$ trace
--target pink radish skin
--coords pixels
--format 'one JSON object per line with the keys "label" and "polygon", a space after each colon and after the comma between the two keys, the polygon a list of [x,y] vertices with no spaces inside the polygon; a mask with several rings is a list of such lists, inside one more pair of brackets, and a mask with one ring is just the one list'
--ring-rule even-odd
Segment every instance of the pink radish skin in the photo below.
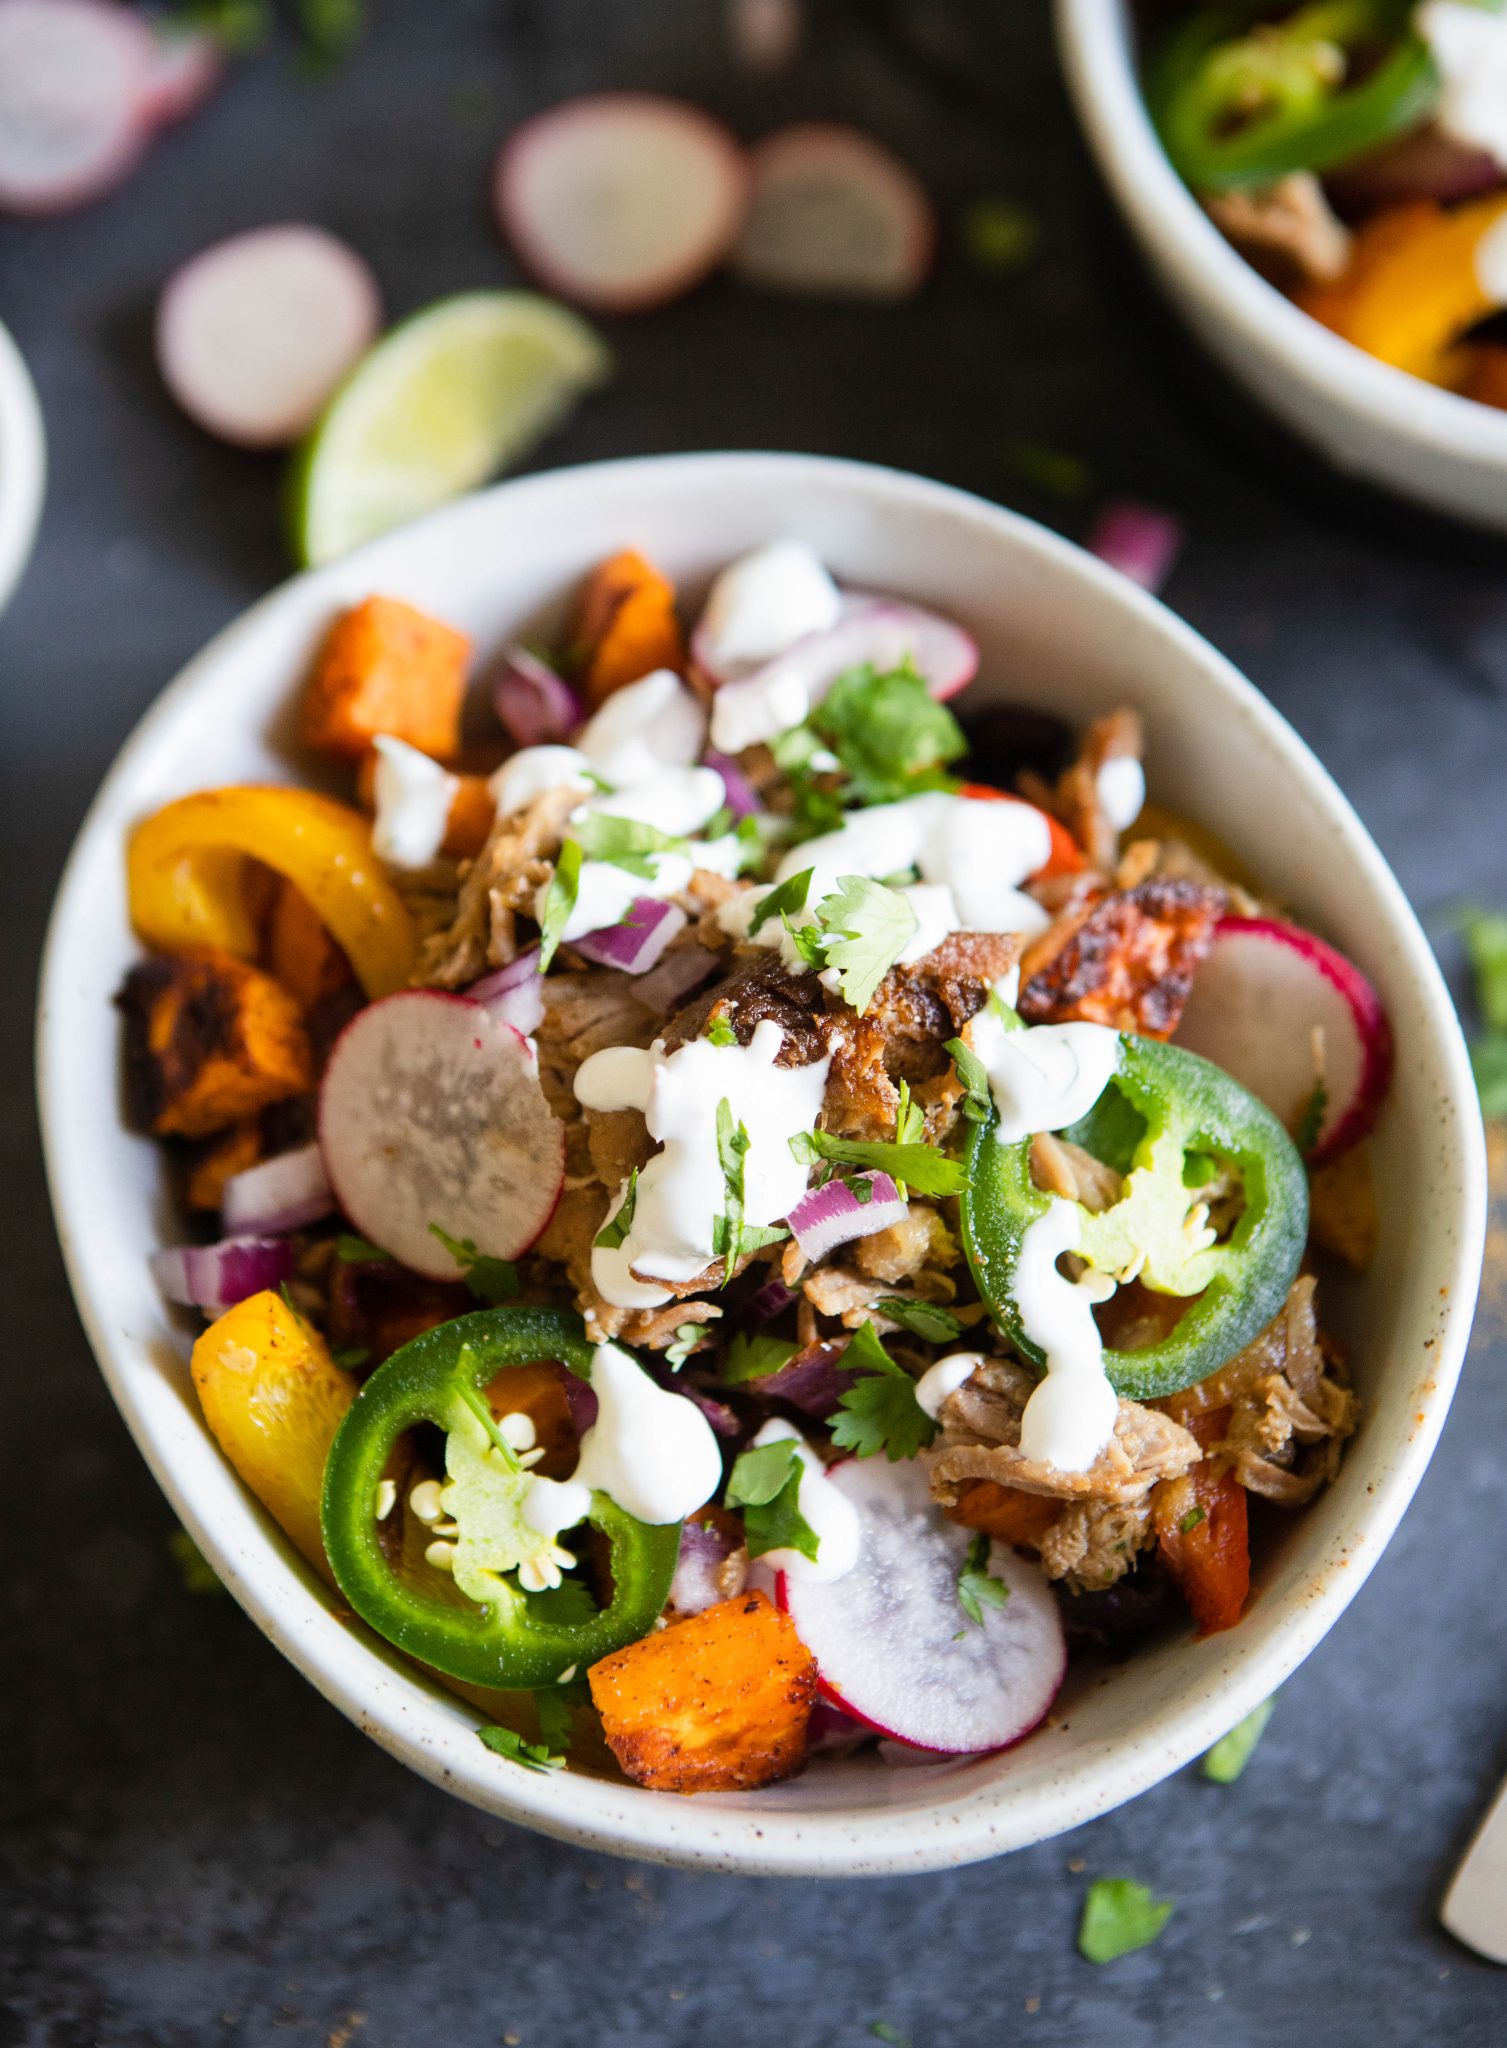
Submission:
{"label": "pink radish skin", "polygon": [[1211,954],[1199,969],[1175,1041],[1221,1066],[1294,1129],[1315,1086],[1314,1031],[1322,1029],[1327,1109],[1309,1163],[1319,1165],[1339,1155],[1372,1128],[1390,1081],[1395,1056],[1391,1028],[1377,991],[1355,965],[1312,932],[1274,920],[1231,917],[1220,921]]}
{"label": "pink radish skin", "polygon": [[511,1260],[526,1251],[550,1222],[564,1179],[564,1131],[544,1100],[534,1050],[518,1031],[478,1003],[436,990],[411,990],[389,995],[360,1012],[337,1041],[321,1083],[318,1138],[328,1179],[351,1226],[411,1269],[433,1279],[457,1278],[457,1265],[432,1233],[431,1224],[457,1240],[470,1238],[482,1255]]}
{"label": "pink radish skin", "polygon": [[936,239],[935,217],[927,193],[907,167],[884,146],[860,130],[836,124],[811,123],[788,128],[762,141],[751,153],[752,191],[747,218],[732,257],[734,272],[749,284],[800,296],[895,300],[919,290],[931,265]]}
{"label": "pink radish skin", "polygon": [[932,1500],[922,1464],[850,1459],[827,1472],[860,1514],[861,1542],[858,1563],[845,1577],[825,1584],[780,1572],[775,1596],[817,1661],[820,1690],[827,1700],[867,1728],[917,1749],[946,1756],[994,1752],[1021,1740],[1046,1716],[1066,1674],[1067,1651],[1056,1599],[1038,1568],[998,1541],[991,1545],[989,1569],[1011,1589],[1003,1607],[985,1608],[982,1626],[971,1623],[957,1603],[958,1576],[974,1534],[946,1520]]}
{"label": "pink radish skin", "polygon": [[204,430],[236,445],[261,449],[291,444],[309,429],[338,384],[374,341],[383,322],[380,292],[368,264],[348,246],[313,225],[291,224],[255,229],[210,246],[181,268],[164,289],[157,312],[156,349],[163,380],[184,411]]}
{"label": "pink radish skin", "polygon": [[503,232],[528,270],[546,288],[577,305],[605,312],[639,312],[665,303],[696,286],[725,258],[739,230],[747,200],[748,178],[745,155],[733,134],[699,109],[677,100],[648,94],[610,93],[573,99],[526,122],[510,139],[498,157],[493,180],[494,205]]}
{"label": "pink radish skin", "polygon": [[0,212],[41,215],[65,211],[94,199],[118,182],[138,159],[150,134],[150,79],[154,55],[153,37],[141,20],[125,8],[98,0],[0,0]]}
{"label": "pink radish skin", "polygon": [[155,23],[151,29],[152,51],[141,116],[152,129],[168,126],[185,119],[210,97],[223,78],[224,65],[219,46],[212,37],[191,29],[176,29],[165,23]]}

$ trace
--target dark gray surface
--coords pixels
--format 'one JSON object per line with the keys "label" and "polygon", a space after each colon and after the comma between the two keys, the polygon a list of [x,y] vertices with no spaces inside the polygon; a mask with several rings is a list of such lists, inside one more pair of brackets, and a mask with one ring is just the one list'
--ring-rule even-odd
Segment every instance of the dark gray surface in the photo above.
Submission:
{"label": "dark gray surface", "polygon": [[[1020,434],[1089,455],[1106,485],[1168,503],[1191,527],[1169,600],[1253,675],[1335,769],[1454,963],[1447,908],[1462,893],[1507,899],[1501,744],[1507,725],[1507,604],[1499,548],[1340,489],[1247,412],[1193,357],[1139,283],[1092,183],[1054,77],[1041,0],[997,0],[987,14],[990,60],[953,93],[904,58],[876,12],[828,10],[805,71],[773,85],[729,72],[714,0],[549,0],[513,5],[389,3],[370,43],[330,85],[312,91],[276,58],[251,66],[120,193],[76,219],[0,227],[0,308],[33,363],[51,430],[53,484],[36,562],[0,633],[0,927],[7,939],[0,1013],[5,1205],[0,1746],[0,2039],[70,2048],[300,2042],[357,2048],[578,2048],[588,2043],[851,2048],[886,2021],[925,2048],[967,2040],[1151,2048],[1507,2040],[1503,1978],[1442,1935],[1433,1917],[1444,1874],[1507,1755],[1507,1647],[1501,1620],[1503,1344],[1482,1333],[1438,1458],[1399,1537],[1357,1604],[1291,1685],[1245,1779],[1221,1790],[1188,1773],[1077,1835],[990,1865],[928,1878],[826,1885],[661,1873],[558,1847],[478,1816],[403,1772],[319,1700],[228,1601],[186,1595],[165,1548],[173,1522],[109,1403],[70,1305],[43,1192],[28,1078],[33,967],[56,874],[88,797],[132,722],[197,644],[281,574],[274,466],[211,446],[172,411],[150,366],[150,305],[165,274],[204,241],[248,223],[305,215],[346,234],[374,260],[394,311],[511,274],[483,204],[491,148],[521,112],[585,85],[652,84],[697,95],[751,136],[795,114],[841,115],[873,125],[913,158],[948,216],[976,192],[1013,191],[1041,208],[1052,231],[1047,260],[1019,283],[977,278],[949,251],[925,296],[895,312],[779,306],[720,285],[639,324],[614,323],[620,379],[543,453],[546,462],[712,445],[820,449],[917,468],[1077,529],[1084,518],[1012,483],[1006,444]],[[1082,1888],[1094,1874],[1135,1874],[1178,1905],[1156,1948],[1096,1971],[1072,1952]]]}

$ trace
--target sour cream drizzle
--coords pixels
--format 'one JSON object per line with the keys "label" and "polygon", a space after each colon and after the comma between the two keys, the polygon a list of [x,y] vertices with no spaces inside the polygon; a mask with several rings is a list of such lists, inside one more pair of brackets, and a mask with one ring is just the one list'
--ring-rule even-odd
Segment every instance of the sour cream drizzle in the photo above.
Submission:
{"label": "sour cream drizzle", "polygon": [[1443,81],[1443,91],[1434,119],[1441,130],[1456,141],[1481,150],[1507,169],[1507,15],[1459,0],[1426,0],[1413,11],[1414,30],[1428,46]]}
{"label": "sour cream drizzle", "polygon": [[722,1461],[716,1438],[701,1412],[687,1399],[658,1387],[627,1352],[608,1342],[594,1351],[590,1382],[598,1402],[597,1419],[583,1436],[576,1470],[567,1482],[534,1476],[524,1497],[522,1514],[530,1526],[549,1538],[585,1519],[593,1491],[601,1491],[638,1520],[657,1526],[680,1521],[713,1497],[722,1480]]}
{"label": "sour cream drizzle", "polygon": [[1099,807],[1112,828],[1120,834],[1128,829],[1144,807],[1146,795],[1145,777],[1141,762],[1133,755],[1118,755],[1105,760],[1100,767],[1096,779],[1096,793]]}
{"label": "sour cream drizzle", "polygon": [[822,1460],[792,1424],[780,1418],[767,1421],[752,1440],[755,1447],[779,1441],[794,1440],[801,1469],[797,1492],[798,1511],[817,1537],[817,1556],[813,1560],[793,1548],[781,1547],[761,1554],[759,1562],[799,1580],[828,1584],[847,1575],[856,1566],[861,1548],[861,1526],[855,1506],[828,1478]]}
{"label": "sour cream drizzle", "polygon": [[[720,677],[772,660],[808,634],[826,631],[836,624],[841,611],[841,596],[833,579],[808,544],[787,538],[761,547],[724,568],[712,586],[696,633],[697,650]],[[803,710],[789,723],[799,723]]]}
{"label": "sour cream drizzle", "polygon": [[934,1421],[939,1419],[941,1408],[950,1395],[967,1382],[978,1366],[985,1362],[984,1354],[976,1352],[957,1352],[938,1360],[920,1377],[915,1390],[915,1399],[924,1412]]}
{"label": "sour cream drizzle", "polygon": [[373,788],[374,804],[372,847],[378,857],[393,866],[409,870],[423,869],[438,857],[445,837],[451,806],[459,786],[458,779],[430,757],[397,736],[378,735],[372,743],[377,757]]}
{"label": "sour cream drizzle", "polygon": [[[638,1108],[662,1150],[639,1172],[632,1221],[621,1246],[592,1248],[592,1277],[604,1300],[624,1308],[659,1306],[673,1298],[671,1290],[654,1282],[686,1283],[698,1277],[714,1257],[714,1225],[727,1209],[727,1189],[717,1144],[717,1111],[724,1098],[751,1141],[743,1163],[745,1221],[763,1226],[781,1220],[806,1192],[807,1168],[790,1153],[789,1138],[814,1127],[821,1107],[830,1059],[795,1068],[775,1065],[785,1034],[768,1019],[758,1024],[747,1047],[696,1039],[667,1054],[659,1042],[649,1049],[609,1048],[587,1057],[575,1075],[575,1094],[584,1107],[605,1111]],[[613,1212],[623,1204],[626,1183]]]}

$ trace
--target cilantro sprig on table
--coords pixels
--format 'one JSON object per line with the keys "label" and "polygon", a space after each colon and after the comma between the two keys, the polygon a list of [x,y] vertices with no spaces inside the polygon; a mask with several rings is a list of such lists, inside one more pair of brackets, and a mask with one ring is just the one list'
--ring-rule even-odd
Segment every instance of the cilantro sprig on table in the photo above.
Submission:
{"label": "cilantro sprig on table", "polygon": [[842,1394],[832,1425],[832,1442],[839,1448],[851,1450],[861,1459],[883,1452],[891,1463],[911,1458],[935,1439],[936,1423],[917,1403],[914,1378],[890,1358],[872,1324],[859,1325],[842,1355],[843,1368],[860,1370],[864,1376]]}
{"label": "cilantro sprig on table", "polygon": [[1091,1963],[1104,1964],[1150,1944],[1157,1938],[1174,1909],[1173,1902],[1155,1900],[1146,1886],[1130,1878],[1105,1878],[1091,1884],[1085,1898],[1078,1938],[1079,1952]]}
{"label": "cilantro sprig on table", "polygon": [[818,1557],[819,1538],[800,1512],[799,1497],[802,1467],[796,1438],[780,1438],[741,1452],[732,1469],[725,1494],[727,1505],[742,1510],[749,1557],[756,1557],[776,1549],[791,1548],[813,1561]]}
{"label": "cilantro sprig on table", "polygon": [[477,1729],[478,1737],[488,1749],[532,1771],[543,1772],[564,1769],[567,1756],[552,1749],[547,1742],[529,1743],[513,1729],[498,1725],[489,1725]]}
{"label": "cilantro sprig on table", "polygon": [[1470,1054],[1483,1114],[1490,1118],[1507,1117],[1507,915],[1475,909],[1466,912],[1461,920],[1461,928],[1474,977],[1476,1003],[1486,1028],[1471,1041]]}

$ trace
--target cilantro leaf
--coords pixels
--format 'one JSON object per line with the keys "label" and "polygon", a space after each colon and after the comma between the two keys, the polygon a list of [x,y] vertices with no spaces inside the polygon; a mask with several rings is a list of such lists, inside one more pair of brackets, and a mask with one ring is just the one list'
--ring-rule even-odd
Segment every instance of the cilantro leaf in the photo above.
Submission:
{"label": "cilantro leaf", "polygon": [[895,1125],[895,1143],[902,1144],[921,1142],[924,1137],[925,1113],[912,1099],[908,1081],[902,1079],[899,1084],[897,1109]]}
{"label": "cilantro leaf", "polygon": [[736,1033],[725,1017],[716,1017],[711,1021],[702,1035],[710,1043],[719,1047],[725,1047],[737,1044]]}
{"label": "cilantro leaf", "polygon": [[981,1530],[971,1541],[958,1580],[957,1596],[959,1605],[970,1621],[979,1626],[983,1625],[983,1610],[985,1606],[997,1609],[1003,1607],[1010,1597],[1009,1586],[989,1572],[990,1538]]}
{"label": "cilantro leaf", "polygon": [[811,730],[837,755],[846,777],[848,799],[865,805],[897,799],[926,786],[947,786],[937,771],[966,752],[967,741],[951,711],[932,697],[926,680],[909,660],[893,670],[879,674],[868,665],[839,676],[807,720]]}
{"label": "cilantro leaf", "polygon": [[840,877],[838,889],[822,899],[816,912],[824,934],[825,965],[838,971],[843,999],[861,1016],[879,985],[919,929],[913,905],[897,891],[866,877]]}
{"label": "cilantro leaf", "polygon": [[939,1344],[954,1342],[962,1334],[963,1325],[960,1319],[950,1311],[932,1303],[898,1297],[884,1297],[873,1305],[881,1314],[924,1341]]}
{"label": "cilantro leaf", "polygon": [[462,1269],[462,1275],[468,1288],[476,1299],[495,1306],[515,1298],[520,1290],[517,1267],[510,1261],[479,1253],[474,1241],[470,1238],[454,1239],[434,1223],[427,1226],[430,1232]]}
{"label": "cilantro leaf", "polygon": [[489,1725],[477,1729],[478,1737],[488,1749],[528,1769],[540,1772],[564,1768],[566,1756],[554,1752],[543,1742],[535,1744],[528,1743],[513,1729],[498,1725]]}
{"label": "cilantro leaf", "polygon": [[1323,1078],[1318,1078],[1303,1110],[1294,1135],[1295,1148],[1305,1157],[1317,1143],[1328,1105],[1328,1092]]}
{"label": "cilantro leaf", "polygon": [[672,1371],[679,1371],[685,1364],[706,1331],[705,1323],[688,1321],[675,1326],[672,1342],[666,1347],[663,1355],[667,1364]]}
{"label": "cilantro leaf", "polygon": [[1100,1879],[1088,1887],[1078,1934],[1079,1951],[1090,1963],[1103,1964],[1154,1942],[1173,1910],[1173,1901],[1155,1901],[1148,1888],[1131,1878]]}
{"label": "cilantro leaf", "polygon": [[352,1233],[342,1233],[336,1238],[335,1257],[342,1263],[371,1263],[388,1261],[391,1255],[369,1240]]}
{"label": "cilantro leaf", "polygon": [[866,1368],[863,1378],[842,1394],[832,1428],[833,1445],[853,1451],[860,1459],[883,1451],[890,1463],[913,1457],[934,1439],[937,1425],[918,1404],[913,1377],[889,1357],[871,1323],[864,1323],[854,1333],[841,1358],[845,1369]]}
{"label": "cilantro leaf", "polygon": [[756,933],[769,918],[792,916],[805,908],[814,871],[809,867],[778,884],[759,900],[754,908],[749,927],[750,936]]}
{"label": "cilantro leaf", "polygon": [[638,1178],[638,1168],[634,1167],[630,1172],[622,1199],[616,1211],[597,1233],[593,1241],[595,1248],[616,1249],[622,1246],[631,1228],[636,1206]]}
{"label": "cilantro leaf", "polygon": [[769,1335],[753,1335],[740,1331],[733,1338],[723,1363],[722,1376],[725,1381],[735,1384],[769,1375],[781,1369],[797,1355],[801,1347],[797,1343]]}
{"label": "cilantro leaf", "polygon": [[642,879],[653,879],[656,870],[650,855],[686,852],[688,843],[682,838],[668,835],[647,822],[595,811],[574,823],[572,831],[585,856],[615,865]]}
{"label": "cilantro leaf", "polygon": [[552,962],[578,898],[582,860],[582,847],[576,839],[567,839],[562,846],[541,907],[539,973],[543,973]]}
{"label": "cilantro leaf", "polygon": [[1207,1520],[1207,1513],[1203,1507],[1194,1505],[1178,1521],[1178,1532],[1183,1535],[1189,1534]]}
{"label": "cilantro leaf", "polygon": [[730,1102],[725,1096],[718,1104],[716,1123],[719,1162],[724,1176],[726,1208],[713,1224],[713,1250],[725,1260],[724,1286],[732,1276],[735,1264],[743,1252],[752,1252],[789,1238],[790,1232],[786,1225],[752,1226],[744,1220],[744,1177],[746,1156],[751,1142],[745,1125],[733,1118]]}
{"label": "cilantro leaf", "polygon": [[735,1462],[725,1490],[727,1506],[742,1508],[749,1557],[756,1557],[775,1549],[790,1548],[814,1561],[818,1556],[819,1538],[800,1513],[799,1494],[802,1471],[798,1442],[793,1438],[782,1438],[745,1450]]}
{"label": "cilantro leaf", "polygon": [[937,1199],[962,1193],[968,1179],[962,1164],[927,1144],[841,1139],[823,1131],[797,1133],[788,1141],[796,1158],[809,1165],[825,1160],[886,1172],[897,1181],[921,1194]]}
{"label": "cilantro leaf", "polygon": [[984,1122],[994,1115],[994,1105],[988,1071],[984,1063],[960,1037],[946,1042],[945,1049],[952,1059],[959,1079],[966,1091],[963,1107],[965,1115],[972,1121]]}
{"label": "cilantro leaf", "polygon": [[568,1752],[572,1737],[575,1710],[589,1699],[589,1687],[584,1677],[576,1677],[554,1687],[535,1690],[534,1697],[541,1747],[549,1754],[564,1757]]}
{"label": "cilantro leaf", "polygon": [[1232,1783],[1241,1775],[1264,1731],[1275,1707],[1275,1695],[1262,1703],[1238,1723],[1207,1752],[1202,1763],[1202,1775],[1214,1782],[1222,1784]]}

